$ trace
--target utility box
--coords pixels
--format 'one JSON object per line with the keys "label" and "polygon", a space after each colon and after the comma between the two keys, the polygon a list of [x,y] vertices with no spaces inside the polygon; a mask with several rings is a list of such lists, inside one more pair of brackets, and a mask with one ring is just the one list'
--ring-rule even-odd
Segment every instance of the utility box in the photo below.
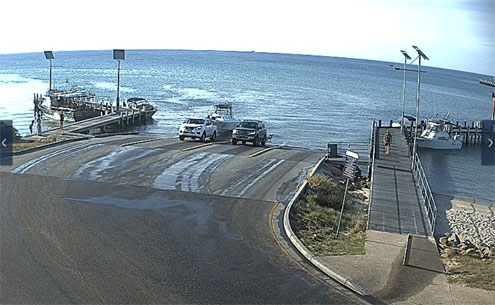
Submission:
{"label": "utility box", "polygon": [[327,145],[327,159],[332,158],[336,158],[337,156],[337,144],[333,144],[329,143]]}

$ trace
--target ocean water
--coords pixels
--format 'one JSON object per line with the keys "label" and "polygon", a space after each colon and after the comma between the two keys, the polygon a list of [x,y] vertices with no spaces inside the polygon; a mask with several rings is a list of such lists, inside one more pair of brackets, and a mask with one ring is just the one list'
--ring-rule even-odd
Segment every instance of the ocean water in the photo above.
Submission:
{"label": "ocean water", "polygon": [[[175,136],[182,121],[188,117],[205,116],[211,112],[215,103],[233,102],[236,117],[260,119],[265,121],[274,144],[286,143],[290,145],[323,149],[327,143],[351,143],[351,149],[364,149],[369,140],[371,121],[380,119],[385,122],[399,119],[401,110],[403,73],[395,70],[386,62],[329,57],[249,52],[193,51],[158,51],[128,50],[121,64],[121,101],[133,97],[144,97],[159,108],[152,123],[138,128],[141,133],[164,136]],[[427,67],[422,68],[427,72],[422,74],[420,119],[432,117],[437,114],[443,116],[450,112],[451,120],[463,122],[491,118],[492,105],[491,88],[477,84],[479,79],[491,77],[471,73]],[[466,198],[487,204],[493,203],[495,196],[495,167],[481,167],[480,148],[471,147],[455,152],[440,152],[422,149],[420,153],[434,192]],[[26,134],[33,115],[32,93],[46,93],[48,88],[49,66],[42,53],[0,55],[0,114],[2,119],[14,119],[14,125],[22,134]],[[99,51],[56,52],[53,67],[54,84],[58,89],[79,85],[111,101],[116,97],[117,64],[112,58],[112,51]],[[414,115],[416,105],[417,73],[408,73],[406,97],[406,113]],[[51,127],[57,124],[45,122]]]}

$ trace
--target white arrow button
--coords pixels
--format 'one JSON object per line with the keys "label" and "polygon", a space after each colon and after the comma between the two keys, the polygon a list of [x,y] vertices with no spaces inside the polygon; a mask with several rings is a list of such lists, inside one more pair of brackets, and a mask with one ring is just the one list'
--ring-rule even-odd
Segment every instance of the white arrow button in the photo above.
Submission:
{"label": "white arrow button", "polygon": [[7,148],[5,147],[7,147],[5,144],[6,139],[4,139],[1,143],[3,147]]}
{"label": "white arrow button", "polygon": [[488,140],[490,143],[488,146],[490,148],[493,144],[493,142],[489,137]]}

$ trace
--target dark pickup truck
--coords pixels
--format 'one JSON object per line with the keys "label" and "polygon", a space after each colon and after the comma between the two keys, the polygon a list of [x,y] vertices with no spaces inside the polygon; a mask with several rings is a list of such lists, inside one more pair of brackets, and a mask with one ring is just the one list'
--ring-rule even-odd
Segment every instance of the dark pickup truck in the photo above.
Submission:
{"label": "dark pickup truck", "polygon": [[239,142],[242,142],[243,145],[247,142],[251,142],[255,146],[260,146],[258,145],[264,146],[267,141],[267,131],[265,126],[262,121],[254,120],[243,120],[239,125],[235,127],[232,133],[232,144],[235,145]]}

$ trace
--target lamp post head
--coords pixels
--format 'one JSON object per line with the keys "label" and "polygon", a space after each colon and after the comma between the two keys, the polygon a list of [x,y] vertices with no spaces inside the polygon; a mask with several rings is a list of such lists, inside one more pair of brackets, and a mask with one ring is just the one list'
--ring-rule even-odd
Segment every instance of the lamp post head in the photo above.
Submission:
{"label": "lamp post head", "polygon": [[411,58],[407,53],[405,50],[400,50],[400,51],[404,56],[406,59],[411,60]]}
{"label": "lamp post head", "polygon": [[44,51],[45,58],[48,60],[53,60],[54,58],[53,52],[51,51]]}
{"label": "lamp post head", "polygon": [[413,45],[412,47],[416,50],[419,55],[420,56],[424,59],[429,60],[429,59],[418,47]]}
{"label": "lamp post head", "polygon": [[121,49],[114,49],[113,52],[113,59],[116,60],[125,60],[125,50]]}

